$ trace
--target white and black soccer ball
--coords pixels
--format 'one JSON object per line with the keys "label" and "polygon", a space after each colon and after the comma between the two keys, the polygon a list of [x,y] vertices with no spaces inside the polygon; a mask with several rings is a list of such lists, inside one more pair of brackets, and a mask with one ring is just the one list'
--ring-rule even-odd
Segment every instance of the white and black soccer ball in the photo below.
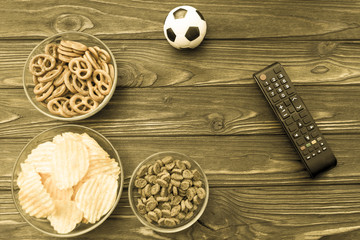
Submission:
{"label": "white and black soccer ball", "polygon": [[205,20],[201,13],[195,8],[190,6],[180,6],[171,10],[168,15],[165,21],[164,26],[164,33],[167,40],[173,47],[178,49],[193,48],[197,47],[203,40],[205,36],[207,28],[207,25]]}

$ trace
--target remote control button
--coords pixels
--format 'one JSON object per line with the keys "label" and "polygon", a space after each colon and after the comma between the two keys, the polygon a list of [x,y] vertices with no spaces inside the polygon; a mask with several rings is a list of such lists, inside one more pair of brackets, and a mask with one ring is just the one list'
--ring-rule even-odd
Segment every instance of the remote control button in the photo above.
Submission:
{"label": "remote control button", "polygon": [[[295,139],[299,137],[300,137],[300,136],[299,132],[297,132],[293,134],[293,136]],[[300,143],[299,145],[301,145]]]}
{"label": "remote control button", "polygon": [[291,113],[295,112],[295,110],[291,105],[288,109],[289,112]]}
{"label": "remote control button", "polygon": [[285,93],[281,93],[280,96],[281,100],[282,99],[286,97],[286,94]]}
{"label": "remote control button", "polygon": [[303,120],[304,123],[307,124],[311,122],[311,118],[308,116],[306,116]]}
{"label": "remote control button", "polygon": [[309,135],[305,135],[304,137],[306,141],[310,141],[310,136]]}
{"label": "remote control button", "polygon": [[307,129],[305,128],[301,128],[300,131],[302,134],[306,134],[307,133]]}
{"label": "remote control button", "polygon": [[316,155],[316,153],[312,153],[312,157],[315,157]]}
{"label": "remote control button", "polygon": [[289,84],[285,84],[284,86],[284,90],[285,88],[286,90],[290,88]]}
{"label": "remote control button", "polygon": [[308,147],[311,147],[311,143],[307,143],[306,146],[306,147],[310,148]]}
{"label": "remote control button", "polygon": [[318,142],[322,140],[322,137],[318,137],[317,140]]}
{"label": "remote control button", "polygon": [[293,120],[296,121],[300,119],[299,116],[300,115],[294,114],[296,115],[292,115]]}
{"label": "remote control button", "polygon": [[315,139],[310,142],[313,144],[313,145],[317,143],[317,141]]}
{"label": "remote control button", "polygon": [[325,147],[323,147],[322,150],[324,151],[328,148]]}
{"label": "remote control button", "polygon": [[303,124],[300,120],[297,122],[298,128],[302,128],[303,126]]}
{"label": "remote control button", "polygon": [[297,111],[299,112],[300,111],[304,108],[302,101],[297,97],[299,96],[294,95],[296,96],[291,97],[290,99],[292,103],[296,110]]}
{"label": "remote control button", "polygon": [[269,86],[266,88],[268,92],[274,90],[270,87],[272,86]]}
{"label": "remote control button", "polygon": [[301,150],[303,151],[307,148],[305,146],[301,146],[300,149]]}
{"label": "remote control button", "polygon": [[310,160],[311,158],[311,156],[309,154],[307,157],[306,155],[306,160]]}
{"label": "remote control button", "polygon": [[286,99],[284,102],[285,105],[287,106],[291,105],[291,103],[289,99]]}
{"label": "remote control button", "polygon": [[283,84],[286,84],[287,82],[285,78],[284,78],[279,81]]}
{"label": "remote control button", "polygon": [[272,97],[273,97],[277,94],[273,91],[272,91],[268,94]]}
{"label": "remote control button", "polygon": [[276,74],[281,72],[281,66],[278,66],[274,67],[273,71],[274,69],[274,73],[276,73]]}
{"label": "remote control button", "polygon": [[284,76],[284,75],[280,73],[277,75],[279,79],[283,78]]}
{"label": "remote control button", "polygon": [[307,112],[305,111],[303,111],[299,113],[299,115],[302,119],[303,118],[307,116]]}
{"label": "remote control button", "polygon": [[312,137],[314,138],[318,136],[318,132],[317,131],[313,131],[311,134]]}
{"label": "remote control button", "polygon": [[282,93],[283,91],[283,89],[282,88],[278,88],[277,91],[278,93]]}
{"label": "remote control button", "polygon": [[286,125],[289,125],[294,122],[292,118],[289,118],[285,120]]}
{"label": "remote control button", "polygon": [[289,95],[290,95],[294,93],[295,93],[294,88],[291,88],[286,91]]}
{"label": "remote control button", "polygon": [[[296,139],[298,140],[296,141],[299,146],[303,145],[305,144],[305,140],[302,138],[298,138],[300,139]],[[306,146],[304,146],[304,147],[305,147]]]}
{"label": "remote control button", "polygon": [[265,78],[267,78],[265,74],[261,74],[259,78],[261,79],[259,80],[263,80],[263,81],[267,79]]}
{"label": "remote control button", "polygon": [[297,130],[296,124],[292,123],[294,124],[289,125],[288,127],[290,132],[292,132],[296,130]]}
{"label": "remote control button", "polygon": [[272,99],[273,102],[275,103],[279,101],[280,99],[281,98],[277,95],[275,95]]}
{"label": "remote control button", "polygon": [[312,124],[310,125],[306,128],[310,131],[314,129],[314,125]]}
{"label": "remote control button", "polygon": [[269,81],[265,81],[264,80],[263,85],[266,86],[270,85]]}
{"label": "remote control button", "polygon": [[317,149],[317,153],[320,154],[321,152],[320,148],[318,151]]}
{"label": "remote control button", "polygon": [[273,82],[273,83],[277,81],[277,79],[273,77],[272,79],[271,77],[271,82]]}
{"label": "remote control button", "polygon": [[277,88],[281,85],[279,83],[275,82],[274,85],[275,88]]}
{"label": "remote control button", "polygon": [[322,142],[320,142],[320,146],[324,146],[324,143]]}

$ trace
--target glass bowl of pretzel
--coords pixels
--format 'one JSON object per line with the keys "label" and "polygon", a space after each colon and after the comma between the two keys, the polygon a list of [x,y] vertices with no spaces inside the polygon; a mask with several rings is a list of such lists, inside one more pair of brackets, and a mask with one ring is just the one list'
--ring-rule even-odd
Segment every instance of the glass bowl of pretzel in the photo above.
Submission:
{"label": "glass bowl of pretzel", "polygon": [[16,207],[23,219],[33,227],[45,234],[56,237],[72,237],[81,235],[94,229],[104,222],[114,210],[121,196],[124,179],[123,168],[118,153],[111,143],[100,133],[84,126],[70,124],[55,127],[44,131],[28,142],[19,155],[13,169],[11,185],[12,196]]}
{"label": "glass bowl of pretzel", "polygon": [[141,223],[157,232],[172,233],[181,231],[193,225],[201,216],[206,208],[209,196],[209,187],[206,175],[198,163],[186,155],[181,153],[170,151],[154,153],[140,163],[134,171],[130,180],[128,194],[130,205],[135,215]]}
{"label": "glass bowl of pretzel", "polygon": [[99,39],[89,34],[81,32],[63,32],[52,36],[42,41],[33,49],[28,58],[24,67],[23,76],[23,84],[25,93],[32,105],[42,113],[57,120],[72,121],[85,119],[95,114],[103,108],[110,100],[116,88],[117,78],[117,68],[115,59],[109,48]]}

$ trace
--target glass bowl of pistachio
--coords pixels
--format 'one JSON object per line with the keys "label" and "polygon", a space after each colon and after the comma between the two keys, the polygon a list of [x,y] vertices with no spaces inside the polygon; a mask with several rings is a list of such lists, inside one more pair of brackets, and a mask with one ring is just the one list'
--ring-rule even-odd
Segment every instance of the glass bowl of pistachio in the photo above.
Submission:
{"label": "glass bowl of pistachio", "polygon": [[141,223],[158,232],[172,233],[181,231],[193,225],[201,216],[206,208],[209,196],[209,186],[206,176],[198,163],[182,153],[172,152],[160,152],[152,155],[139,164],[134,171],[130,180],[128,193],[130,205],[134,213]]}

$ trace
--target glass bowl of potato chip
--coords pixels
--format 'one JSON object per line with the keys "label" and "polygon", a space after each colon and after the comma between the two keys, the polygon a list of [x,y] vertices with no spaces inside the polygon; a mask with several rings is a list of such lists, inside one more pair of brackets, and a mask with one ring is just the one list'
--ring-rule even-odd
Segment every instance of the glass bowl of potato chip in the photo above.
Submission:
{"label": "glass bowl of potato chip", "polygon": [[172,233],[181,231],[193,225],[201,216],[206,208],[209,196],[209,185],[205,174],[198,163],[182,153],[169,151],[156,153],[150,156],[138,165],[134,171],[130,180],[128,193],[130,205],[134,213],[141,223],[149,227],[155,231],[167,233]]}
{"label": "glass bowl of potato chip", "polygon": [[110,100],[116,88],[117,80],[117,67],[115,59],[109,48],[98,38],[89,34],[81,32],[62,32],[54,35],[42,41],[35,47],[29,55],[23,70],[23,86],[27,97],[33,106],[43,114],[47,116],[58,120],[69,121],[81,120],[89,117],[100,111]]}
{"label": "glass bowl of potato chip", "polygon": [[33,138],[23,149],[19,155],[13,169],[11,185],[12,195],[16,208],[25,221],[41,232],[56,237],[74,237],[88,232],[94,229],[104,222],[111,214],[119,201],[122,192],[124,179],[122,164],[115,148],[105,137],[96,131],[86,127],[77,125],[63,125],[46,130]]}

